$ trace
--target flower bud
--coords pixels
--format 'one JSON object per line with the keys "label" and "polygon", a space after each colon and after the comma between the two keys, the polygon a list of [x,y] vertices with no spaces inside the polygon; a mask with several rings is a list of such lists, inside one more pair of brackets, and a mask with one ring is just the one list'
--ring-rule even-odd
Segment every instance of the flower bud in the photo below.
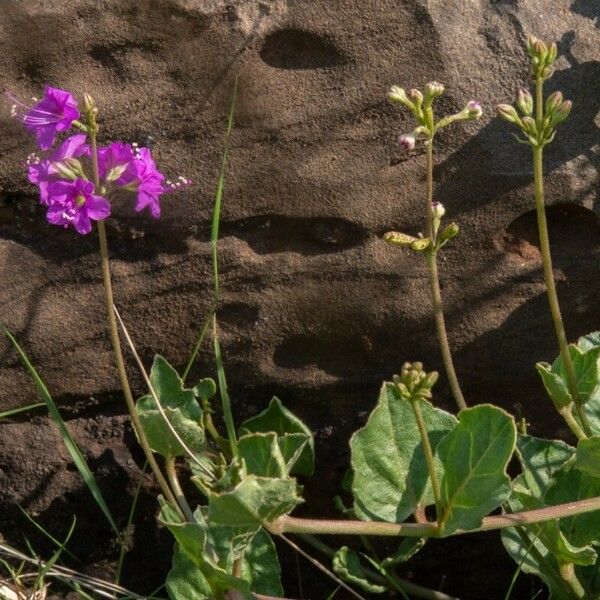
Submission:
{"label": "flower bud", "polygon": [[444,85],[438,82],[434,81],[429,83],[425,87],[425,101],[429,104],[436,98],[443,94],[445,90]]}
{"label": "flower bud", "polygon": [[452,222],[443,229],[438,236],[438,245],[444,244],[452,239],[458,235],[459,231],[459,226],[454,222]]}
{"label": "flower bud", "polygon": [[385,233],[383,237],[384,241],[391,245],[404,247],[409,246],[418,239],[405,233],[393,231],[389,232]]}
{"label": "flower bud", "polygon": [[553,62],[554,63],[557,57],[557,47],[556,43],[553,42],[549,47],[548,49],[548,53],[546,59],[546,65],[550,66]]}
{"label": "flower bud", "polygon": [[560,91],[556,91],[548,96],[545,105],[545,109],[547,116],[551,117],[555,110],[560,107],[563,102],[563,96]]}
{"label": "flower bud", "polygon": [[444,215],[446,211],[442,203],[435,201],[433,202],[432,203],[432,215],[434,219],[441,219]]}
{"label": "flower bud", "polygon": [[409,100],[404,89],[397,86],[392,86],[388,94],[388,100],[392,103],[398,103],[402,104],[406,106],[412,106],[412,104]]}
{"label": "flower bud", "polygon": [[526,48],[528,53],[533,57],[534,55],[534,46],[538,40],[535,36],[531,35],[529,35],[526,42]]}
{"label": "flower bud", "polygon": [[569,115],[571,111],[572,107],[572,102],[567,100],[562,103],[554,112],[550,120],[550,126],[552,127],[560,123],[566,119]]}
{"label": "flower bud", "polygon": [[83,102],[86,113],[91,114],[97,114],[98,110],[93,98],[90,94],[86,93],[83,96]]}
{"label": "flower bud", "polygon": [[545,43],[540,40],[536,40],[534,44],[533,43],[533,48],[534,56],[537,57],[540,62],[545,64],[548,53],[548,49]]}
{"label": "flower bud", "polygon": [[428,388],[432,388],[438,380],[439,376],[438,372],[434,371],[427,374],[424,381],[424,385]]}
{"label": "flower bud", "polygon": [[500,117],[509,122],[520,124],[521,121],[517,112],[513,106],[508,104],[499,104],[497,107],[497,112]]}
{"label": "flower bud", "polygon": [[408,98],[417,105],[422,103],[424,99],[423,93],[417,89],[414,88],[408,91]]}
{"label": "flower bud", "polygon": [[470,120],[474,120],[479,119],[482,115],[482,109],[480,101],[469,101],[466,106],[465,110],[467,114],[467,118]]}
{"label": "flower bud", "polygon": [[537,132],[537,126],[536,122],[533,118],[529,116],[525,116],[521,121],[522,129],[528,134],[536,136]]}
{"label": "flower bud", "polygon": [[398,143],[402,150],[406,151],[413,150],[415,146],[416,140],[416,136],[412,133],[410,134],[400,135],[398,139]]}
{"label": "flower bud", "polygon": [[411,249],[418,252],[422,252],[428,249],[431,243],[430,238],[416,238],[410,245]]}
{"label": "flower bud", "polygon": [[528,116],[532,114],[533,110],[533,98],[531,94],[528,89],[523,88],[519,88],[517,97],[516,104],[519,109],[523,114]]}

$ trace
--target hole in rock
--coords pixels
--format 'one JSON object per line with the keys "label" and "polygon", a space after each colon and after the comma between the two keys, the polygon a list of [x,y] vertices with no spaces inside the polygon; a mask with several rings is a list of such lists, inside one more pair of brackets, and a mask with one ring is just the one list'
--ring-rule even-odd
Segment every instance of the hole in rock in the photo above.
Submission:
{"label": "hole in rock", "polygon": [[314,69],[332,67],[346,63],[346,59],[333,43],[327,39],[311,32],[292,28],[288,28],[271,33],[266,38],[260,51],[261,58],[269,66],[281,69]]}
{"label": "hole in rock", "polygon": [[327,217],[291,217],[279,215],[263,215],[236,221],[224,222],[221,229],[225,235],[232,235],[244,240],[258,254],[266,254],[286,252],[295,252],[305,255],[314,255],[332,253],[362,245],[368,236],[368,229],[343,218]]}
{"label": "hole in rock", "polygon": [[[593,211],[577,204],[562,203],[547,207],[546,211],[551,248],[555,265],[562,266],[576,265],[593,252],[600,249],[600,217]],[[521,215],[510,224],[501,235],[500,245],[506,252],[517,255],[526,260],[541,261],[536,210],[532,210]]]}

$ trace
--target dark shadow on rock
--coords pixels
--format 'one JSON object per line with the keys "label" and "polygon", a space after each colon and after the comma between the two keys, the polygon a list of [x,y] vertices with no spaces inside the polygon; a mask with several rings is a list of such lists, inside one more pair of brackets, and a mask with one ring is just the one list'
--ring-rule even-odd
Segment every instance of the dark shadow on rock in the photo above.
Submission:
{"label": "dark shadow on rock", "polygon": [[262,60],[271,67],[283,69],[309,69],[326,68],[343,64],[347,61],[331,40],[309,31],[291,28],[278,30],[268,35],[264,41],[260,53]]}
{"label": "dark shadow on rock", "polygon": [[575,13],[591,19],[591,20],[595,21],[596,28],[600,28],[600,4],[595,0],[574,0],[570,8],[571,11]]}
{"label": "dark shadow on rock", "polygon": [[246,241],[253,251],[261,255],[267,255],[285,252],[294,252],[307,256],[326,254],[337,252],[362,245],[370,234],[366,228],[347,219],[331,217],[295,217],[273,214],[267,214],[234,221],[225,219],[221,225],[222,236],[231,235]]}

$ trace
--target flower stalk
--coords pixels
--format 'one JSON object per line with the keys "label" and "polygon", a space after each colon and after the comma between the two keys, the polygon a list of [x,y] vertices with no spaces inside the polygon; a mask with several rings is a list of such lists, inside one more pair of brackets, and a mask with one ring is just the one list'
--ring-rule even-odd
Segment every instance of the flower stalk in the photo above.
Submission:
{"label": "flower stalk", "polygon": [[392,86],[388,94],[389,102],[400,104],[409,109],[418,125],[412,133],[399,136],[398,144],[405,150],[413,150],[418,139],[424,140],[426,149],[425,238],[421,234],[416,238],[400,232],[387,232],[383,239],[392,245],[409,246],[413,251],[426,253],[429,276],[430,290],[438,340],[450,387],[459,410],[464,410],[467,406],[455,370],[444,317],[437,262],[437,252],[458,233],[458,226],[453,222],[438,235],[443,208],[440,204],[441,214],[434,214],[433,189],[433,143],[436,132],[455,122],[476,120],[482,116],[481,104],[476,101],[469,101],[464,109],[455,114],[449,115],[435,122],[433,103],[436,98],[443,94],[444,86],[436,81],[425,85],[424,93],[414,89],[407,92],[397,86]]}
{"label": "flower stalk", "polygon": [[426,206],[427,237],[431,239],[430,251],[426,253],[429,276],[430,290],[439,346],[451,390],[457,405],[460,410],[468,408],[462,392],[455,369],[446,326],[442,301],[438,270],[436,241],[437,233],[433,227],[434,218],[433,211],[433,146],[434,136],[432,135],[426,146],[426,171],[427,175]]}
{"label": "flower stalk", "polygon": [[[567,339],[561,312],[554,278],[544,197],[543,174],[543,152],[544,144],[540,143],[532,146],[535,196],[535,201],[541,254],[542,258],[545,286],[546,285],[548,301],[561,356],[564,366],[569,390],[582,427],[584,436],[587,437],[592,434],[580,400],[577,382],[571,357],[569,352]],[[544,117],[543,94],[543,77],[539,76],[535,80],[536,102],[536,125],[539,131],[543,127]],[[577,436],[581,439],[581,431],[574,430],[573,423],[570,419],[566,421]],[[560,413],[565,417],[565,410]]]}
{"label": "flower stalk", "polygon": [[[168,483],[161,471],[159,466],[149,445],[135,407],[135,403],[129,383],[121,348],[116,319],[113,309],[114,300],[105,225],[100,219],[97,224],[102,275],[105,298],[108,325],[115,362],[121,386],[134,429],[147,460],[165,497],[171,504],[178,506],[176,499],[170,488]],[[86,111],[88,133],[90,144],[94,186],[97,191],[100,185],[98,162],[97,137],[98,128],[96,120],[96,111],[92,109]]]}
{"label": "flower stalk", "polygon": [[[439,537],[437,522],[419,523],[395,523],[372,521],[312,519],[283,516],[270,523],[266,523],[265,527],[274,534],[291,533],[333,535],[354,535],[402,537]],[[449,535],[460,535],[530,525],[574,516],[600,510],[600,496],[533,510],[484,517],[480,527],[466,531],[458,530]]]}

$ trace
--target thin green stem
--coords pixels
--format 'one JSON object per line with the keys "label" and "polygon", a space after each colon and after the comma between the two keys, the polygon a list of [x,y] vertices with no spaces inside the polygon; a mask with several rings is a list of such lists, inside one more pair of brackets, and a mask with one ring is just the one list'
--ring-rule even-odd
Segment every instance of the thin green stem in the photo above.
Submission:
{"label": "thin green stem", "polygon": [[584,588],[576,575],[573,563],[564,563],[559,565],[560,574],[563,579],[569,586],[578,599],[582,599],[588,597]]}
{"label": "thin green stem", "polygon": [[420,400],[411,400],[412,407],[420,434],[425,456],[427,466],[432,486],[436,508],[436,514],[438,521],[442,516],[442,503],[440,487],[437,476],[432,449],[427,430],[421,409]]}
{"label": "thin green stem", "polygon": [[447,332],[443,310],[437,263],[437,253],[434,248],[435,238],[433,227],[433,142],[434,138],[432,135],[426,144],[426,236],[431,239],[430,249],[427,253],[427,259],[429,274],[432,303],[437,332],[438,341],[451,391],[460,410],[468,408],[462,393],[454,365]]}
{"label": "thin green stem", "polygon": [[[128,380],[120,342],[116,319],[113,309],[114,302],[106,233],[104,222],[100,220],[97,224],[103,284],[105,295],[105,299],[108,327],[116,365],[121,386],[134,429],[147,460],[166,499],[177,507],[176,500],[153,455],[135,408],[135,403]],[[99,177],[97,145],[96,137],[97,133],[97,126],[93,117],[88,125],[88,132],[90,143],[94,183],[96,191],[100,188]]]}
{"label": "thin green stem", "polygon": [[201,347],[207,332],[211,323],[214,312],[214,305],[210,310],[208,315],[201,329],[197,338],[197,341],[190,357],[181,377],[184,383],[186,379],[192,366]]}
{"label": "thin green stem", "polygon": [[179,505],[189,522],[195,522],[194,516],[181,487],[176,471],[175,458],[173,457],[165,458],[165,470],[175,496]]}
{"label": "thin green stem", "polygon": [[[264,525],[276,535],[287,532],[291,533],[337,535],[402,536],[409,537],[438,537],[439,533],[437,523],[394,523],[371,521],[308,519],[284,516]],[[472,530],[459,530],[450,535],[456,535],[524,526],[587,513],[600,510],[600,495],[595,497],[533,510],[490,516],[484,518],[480,527]]]}
{"label": "thin green stem", "polygon": [[217,373],[225,423],[232,456],[238,456],[238,450],[236,430],[234,422],[224,369],[219,340],[218,333],[217,314],[213,314],[213,339]]}
{"label": "thin green stem", "polygon": [[[580,400],[577,382],[570,354],[555,284],[544,199],[543,172],[543,146],[539,144],[533,147],[533,160],[535,199],[540,245],[543,267],[544,277],[551,314],[558,343],[567,378],[567,383],[580,421],[586,436],[591,435],[591,430]],[[539,76],[536,80],[536,124],[539,132],[543,125],[543,79]]]}
{"label": "thin green stem", "polygon": [[571,404],[560,409],[559,408],[559,412],[571,430],[578,440],[586,439],[588,437],[577,420],[574,417],[571,410]]}

